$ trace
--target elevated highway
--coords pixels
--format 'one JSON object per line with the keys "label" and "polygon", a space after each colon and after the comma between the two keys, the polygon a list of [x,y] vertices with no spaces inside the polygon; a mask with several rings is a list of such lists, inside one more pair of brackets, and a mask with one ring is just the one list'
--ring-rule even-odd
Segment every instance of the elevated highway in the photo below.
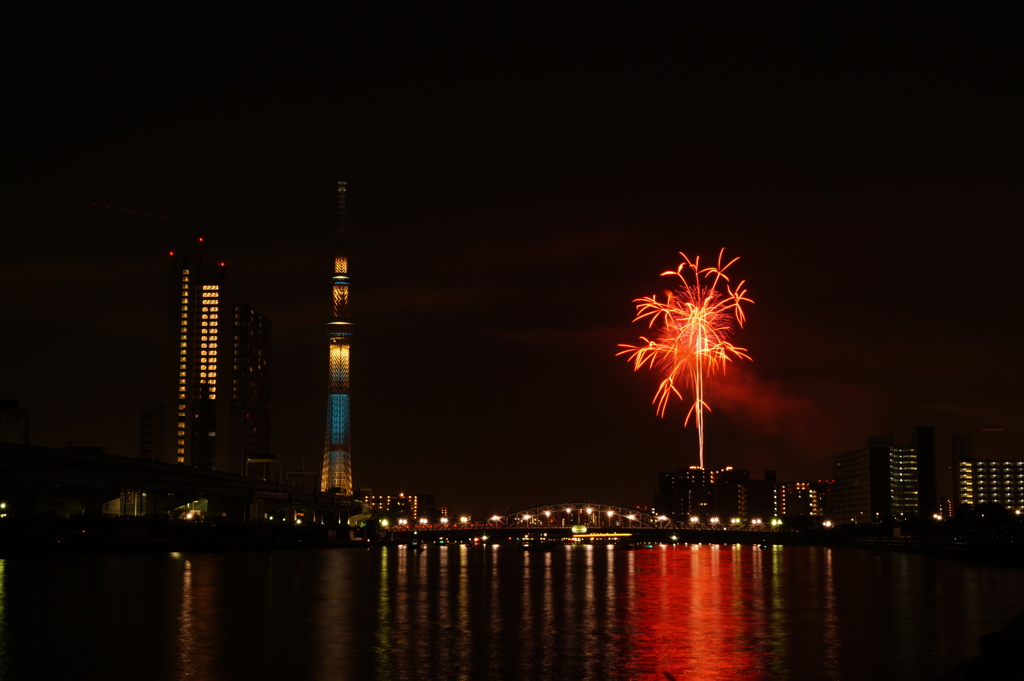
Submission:
{"label": "elevated highway", "polygon": [[233,522],[259,522],[286,519],[321,524],[342,525],[362,508],[349,497],[302,488],[301,484],[290,485],[148,460],[110,455],[93,448],[45,448],[0,442],[0,498],[9,517],[46,515],[64,518],[76,514],[98,516],[106,514],[140,516],[153,519],[164,518],[173,510],[202,502],[202,515],[207,520]]}

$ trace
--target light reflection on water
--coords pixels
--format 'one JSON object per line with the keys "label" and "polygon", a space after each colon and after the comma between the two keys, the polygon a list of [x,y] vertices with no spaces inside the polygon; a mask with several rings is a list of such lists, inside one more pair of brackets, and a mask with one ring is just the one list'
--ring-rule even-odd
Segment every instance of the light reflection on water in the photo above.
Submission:
{"label": "light reflection on water", "polygon": [[108,676],[160,679],[366,679],[371,680],[576,679],[760,679],[935,678],[977,652],[977,639],[1024,610],[1024,570],[971,566],[915,555],[809,547],[680,546],[624,551],[598,546],[575,546],[535,552],[509,547],[432,547],[419,551],[400,547],[177,555],[19,557],[0,560],[0,678],[9,679],[83,675],[84,669]]}

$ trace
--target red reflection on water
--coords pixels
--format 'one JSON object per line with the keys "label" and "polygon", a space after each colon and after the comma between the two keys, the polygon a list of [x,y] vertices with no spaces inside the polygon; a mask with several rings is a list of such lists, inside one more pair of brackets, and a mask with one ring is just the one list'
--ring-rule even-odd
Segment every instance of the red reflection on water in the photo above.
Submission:
{"label": "red reflection on water", "polygon": [[753,573],[751,556],[742,554],[756,549],[725,546],[674,546],[634,552],[638,576],[635,587],[635,601],[631,610],[635,647],[632,652],[639,678],[665,680],[669,674],[676,679],[748,679],[763,676],[763,666],[757,655],[756,646],[762,632],[761,609],[749,602]]}

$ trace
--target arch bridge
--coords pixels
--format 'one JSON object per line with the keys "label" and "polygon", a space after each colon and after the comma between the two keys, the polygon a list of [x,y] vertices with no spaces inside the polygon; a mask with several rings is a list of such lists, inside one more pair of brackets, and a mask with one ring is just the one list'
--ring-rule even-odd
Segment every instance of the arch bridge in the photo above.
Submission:
{"label": "arch bridge", "polygon": [[421,518],[415,519],[401,518],[394,524],[386,528],[386,533],[391,540],[401,543],[480,541],[499,542],[559,541],[573,537],[580,541],[603,540],[654,541],[728,543],[760,543],[777,529],[773,526],[767,526],[757,519],[742,521],[738,518],[688,518],[687,522],[626,507],[596,503],[569,502],[537,506],[510,513],[482,518],[459,517],[434,519]]}
{"label": "arch bridge", "polygon": [[592,529],[629,529],[633,530],[654,529],[675,529],[679,523],[663,515],[656,515],[631,508],[597,503],[570,502],[537,506],[503,515],[493,515],[485,519],[463,517],[459,518],[442,518],[436,521],[429,521],[425,518],[413,520],[401,518],[392,529],[398,531],[435,530],[443,529],[516,530],[562,529],[569,531],[574,527]]}

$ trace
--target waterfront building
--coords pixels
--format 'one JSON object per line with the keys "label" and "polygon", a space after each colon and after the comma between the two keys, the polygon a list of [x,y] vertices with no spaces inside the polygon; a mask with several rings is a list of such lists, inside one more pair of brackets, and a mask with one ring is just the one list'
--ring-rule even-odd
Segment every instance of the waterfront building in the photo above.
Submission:
{"label": "waterfront building", "polygon": [[711,471],[696,466],[659,474],[659,484],[654,507],[656,513],[682,519],[696,517],[704,521],[711,517],[747,520],[755,518],[764,519],[777,515],[776,485],[778,480],[774,471],[766,470],[764,480],[751,480],[749,470],[729,467]]}
{"label": "waterfront building", "polygon": [[936,454],[934,440],[934,429],[930,427],[918,426],[912,431],[911,446],[915,450],[917,461],[918,501],[917,516],[923,518],[929,517],[941,510],[938,496]]}
{"label": "waterfront building", "polygon": [[835,455],[834,516],[840,522],[869,523],[891,518],[929,517],[937,511],[935,474],[934,430],[924,426],[915,428],[909,446],[896,445],[891,437],[869,437],[866,447]]}
{"label": "waterfront building", "polygon": [[744,518],[748,516],[746,485],[750,479],[749,469],[736,469],[729,466],[724,468],[711,472],[712,502],[710,512],[715,516],[726,519],[739,518]]}
{"label": "waterfront building", "polygon": [[711,473],[698,465],[678,470],[660,473],[658,477],[658,492],[655,499],[655,506],[660,514],[680,518],[695,515],[708,515],[711,510]]}
{"label": "waterfront building", "polygon": [[361,500],[373,508],[393,515],[396,520],[403,519],[409,522],[416,522],[420,516],[421,505],[419,496],[401,492],[393,495],[389,494],[377,495],[371,493],[363,495]]}
{"label": "waterfront building", "polygon": [[824,515],[824,499],[819,490],[814,488],[810,482],[790,482],[781,484],[777,486],[778,509],[778,515],[782,517],[820,517]]}
{"label": "waterfront building", "polygon": [[765,469],[763,479],[748,480],[743,484],[744,488],[746,504],[746,513],[745,520],[754,519],[760,519],[764,520],[779,515],[776,492],[778,484],[776,471]]}
{"label": "waterfront building", "polygon": [[[956,477],[955,486],[959,505],[998,504],[1011,511],[1024,512],[1024,456],[1012,459],[1002,458],[976,458],[975,437],[971,435],[956,435],[954,439],[954,453]],[[984,431],[978,434],[983,441],[982,452],[988,456],[1006,456],[1005,448],[991,446],[994,441],[997,445],[1002,431]]]}
{"label": "waterfront building", "polygon": [[349,311],[350,281],[348,274],[345,216],[346,182],[338,182],[338,209],[339,219],[338,240],[333,269],[331,315],[327,323],[328,361],[328,398],[325,441],[321,471],[321,491],[331,491],[350,496],[353,492],[350,420],[350,363],[352,328]]}

